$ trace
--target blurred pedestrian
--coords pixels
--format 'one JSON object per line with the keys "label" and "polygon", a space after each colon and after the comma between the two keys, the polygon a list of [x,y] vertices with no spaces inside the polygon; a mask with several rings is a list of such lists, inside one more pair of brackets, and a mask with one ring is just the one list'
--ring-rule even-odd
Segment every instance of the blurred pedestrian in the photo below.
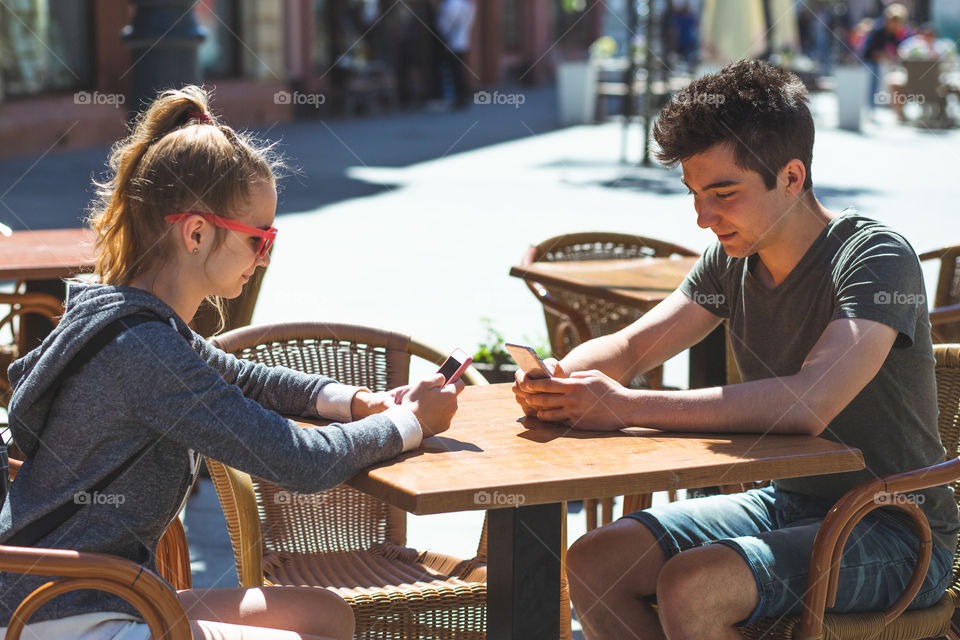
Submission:
{"label": "blurred pedestrian", "polygon": [[437,29],[445,44],[445,66],[452,81],[454,97],[453,104],[455,108],[462,109],[469,105],[470,93],[467,58],[470,48],[472,31],[476,10],[473,0],[443,0],[437,15]]}
{"label": "blurred pedestrian", "polygon": [[872,31],[866,38],[861,55],[862,60],[870,72],[870,81],[869,103],[871,107],[877,104],[882,78],[885,72],[884,64],[898,60],[897,47],[904,38],[908,14],[906,7],[899,3],[893,3],[884,10],[881,24]]}

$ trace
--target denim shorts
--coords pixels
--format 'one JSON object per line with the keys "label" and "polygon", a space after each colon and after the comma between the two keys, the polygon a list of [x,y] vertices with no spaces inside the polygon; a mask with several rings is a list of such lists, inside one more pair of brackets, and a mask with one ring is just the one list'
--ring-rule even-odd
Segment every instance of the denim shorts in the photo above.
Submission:
{"label": "denim shorts", "polygon": [[[648,527],[657,538],[667,558],[689,549],[715,543],[726,545],[739,553],[751,569],[760,595],[758,604],[748,619],[739,624],[749,624],[759,619],[800,614],[806,586],[810,555],[819,525],[831,505],[815,498],[767,487],[743,493],[685,500],[626,515]],[[916,561],[917,541],[912,522],[881,508],[872,512],[857,524],[847,542],[842,557],[835,607],[827,612],[883,611],[901,595],[912,574]],[[953,552],[935,543],[924,583],[909,608],[930,607],[941,598],[952,576]]]}

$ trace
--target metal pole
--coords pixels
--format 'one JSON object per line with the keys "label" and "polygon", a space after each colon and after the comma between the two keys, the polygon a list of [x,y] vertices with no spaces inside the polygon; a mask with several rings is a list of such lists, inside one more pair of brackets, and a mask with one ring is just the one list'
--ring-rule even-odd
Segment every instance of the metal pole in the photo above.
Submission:
{"label": "metal pole", "polygon": [[202,80],[199,63],[198,50],[207,33],[197,22],[193,9],[194,0],[130,0],[136,11],[131,23],[123,29],[123,40],[131,48],[132,60],[128,110],[134,114],[152,101],[160,90],[179,87],[189,84],[200,84]]}
{"label": "metal pole", "polygon": [[638,21],[636,0],[627,0],[627,30],[626,39],[627,67],[625,71],[626,94],[624,104],[621,152],[621,164],[628,163],[627,153],[629,129],[636,111],[636,88],[635,83],[637,67],[633,48],[638,26]]}
{"label": "metal pole", "polygon": [[646,41],[646,58],[645,62],[646,72],[644,115],[642,123],[643,129],[643,155],[642,162],[643,166],[651,166],[650,151],[650,124],[652,116],[652,110],[653,95],[652,91],[653,77],[653,45],[654,23],[654,0],[647,0]]}

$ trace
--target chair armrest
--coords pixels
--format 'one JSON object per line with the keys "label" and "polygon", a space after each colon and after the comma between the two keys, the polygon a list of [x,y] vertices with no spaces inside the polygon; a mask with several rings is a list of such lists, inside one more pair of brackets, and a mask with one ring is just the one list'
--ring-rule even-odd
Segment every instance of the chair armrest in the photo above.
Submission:
{"label": "chair armrest", "polygon": [[960,477],[960,457],[936,465],[885,477],[863,483],[845,493],[834,505],[821,524],[815,540],[811,557],[804,605],[796,640],[812,640],[822,638],[824,610],[828,606],[834,606],[841,555],[845,544],[855,525],[872,510],[887,506],[898,507],[908,512],[917,527],[919,540],[918,561],[911,579],[900,598],[883,613],[887,625],[903,612],[919,591],[928,568],[933,544],[928,522],[922,512],[913,502],[895,499],[896,494],[907,493],[948,483]]}
{"label": "chair armrest", "polygon": [[960,322],[960,304],[955,304],[936,308],[929,312],[930,325],[935,326]]}
{"label": "chair armrest", "polygon": [[24,574],[57,576],[62,578],[47,583],[29,595],[12,614],[6,636],[7,640],[17,640],[26,621],[42,604],[63,593],[78,589],[94,589],[107,591],[123,598],[136,608],[146,621],[153,637],[171,640],[193,640],[189,621],[175,592],[154,573],[128,560],[105,554],[0,545],[0,570]]}
{"label": "chair armrest", "polygon": [[244,587],[260,587],[264,585],[263,574],[262,533],[259,513],[255,494],[251,478],[248,474],[206,457],[206,463],[215,487],[225,518],[235,557],[239,586]]}
{"label": "chair armrest", "polygon": [[946,252],[953,247],[944,247],[925,252],[919,255],[918,258],[921,262],[932,259],[937,259],[942,257]]}
{"label": "chair armrest", "polygon": [[192,579],[188,544],[182,523],[179,518],[174,518],[159,541],[156,556],[156,564],[161,576],[177,590],[192,589]]}

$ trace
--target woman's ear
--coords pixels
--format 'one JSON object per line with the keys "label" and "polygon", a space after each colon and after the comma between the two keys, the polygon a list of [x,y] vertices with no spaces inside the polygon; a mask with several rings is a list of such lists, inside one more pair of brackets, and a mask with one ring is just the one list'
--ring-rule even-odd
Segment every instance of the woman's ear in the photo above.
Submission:
{"label": "woman's ear", "polygon": [[205,244],[210,240],[207,228],[206,222],[201,216],[195,216],[188,219],[181,227],[181,242],[188,253],[194,254],[198,254],[204,250]]}

